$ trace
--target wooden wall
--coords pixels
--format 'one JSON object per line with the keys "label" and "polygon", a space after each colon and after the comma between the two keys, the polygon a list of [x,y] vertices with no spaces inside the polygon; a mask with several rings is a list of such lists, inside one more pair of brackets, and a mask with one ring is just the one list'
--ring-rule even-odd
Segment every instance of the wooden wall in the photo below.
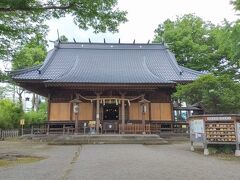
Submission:
{"label": "wooden wall", "polygon": [[167,121],[171,121],[172,119],[172,112],[171,103],[151,103],[151,120]]}
{"label": "wooden wall", "polygon": [[80,106],[79,120],[93,120],[93,104],[91,103],[81,103]]}
{"label": "wooden wall", "polygon": [[50,103],[50,111],[49,120],[52,121],[63,121],[70,120],[70,103]]}
{"label": "wooden wall", "polygon": [[[129,120],[142,120],[142,115],[140,105],[139,103],[131,103],[129,107]],[[145,116],[145,120],[149,120],[149,105],[147,105],[147,112]]]}
{"label": "wooden wall", "polygon": [[[75,116],[73,112],[71,112],[71,105],[70,103],[50,103],[50,111],[49,120],[52,121],[68,121],[71,119],[70,114],[71,113],[72,113],[72,120],[75,120]],[[93,118],[93,107],[91,103],[81,103],[80,106],[79,120],[92,120]]]}

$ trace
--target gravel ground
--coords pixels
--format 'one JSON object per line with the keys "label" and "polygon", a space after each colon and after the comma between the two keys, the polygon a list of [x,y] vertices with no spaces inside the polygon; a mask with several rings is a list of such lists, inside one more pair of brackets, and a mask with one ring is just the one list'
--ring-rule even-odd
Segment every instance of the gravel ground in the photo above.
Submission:
{"label": "gravel ground", "polygon": [[94,145],[72,146],[49,146],[44,144],[12,142],[0,142],[0,153],[4,153],[8,152],[15,153],[21,153],[27,155],[33,155],[47,157],[45,159],[35,163],[18,165],[13,167],[0,167],[0,179],[23,180],[82,180],[80,179],[89,180],[119,180],[117,179],[132,180],[150,179],[152,180],[159,179],[163,180],[167,179],[172,180],[201,180],[205,179],[218,180],[240,180],[240,160],[231,161],[221,160],[215,157],[210,156],[206,157],[201,154],[191,152],[189,143],[165,145],[146,146],[142,145]]}

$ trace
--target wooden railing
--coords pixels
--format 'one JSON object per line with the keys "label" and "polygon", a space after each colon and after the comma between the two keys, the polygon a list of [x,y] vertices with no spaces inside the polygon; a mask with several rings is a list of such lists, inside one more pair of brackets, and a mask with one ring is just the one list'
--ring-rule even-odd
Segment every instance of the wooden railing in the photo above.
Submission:
{"label": "wooden railing", "polygon": [[146,124],[145,126],[145,130],[144,131],[144,126],[141,124],[134,124],[130,123],[132,124],[124,124],[126,125],[119,124],[119,133],[123,133],[122,132],[129,134],[127,133],[132,134],[139,134],[144,132],[148,134],[150,134],[150,124]]}
{"label": "wooden railing", "polygon": [[189,126],[187,122],[153,122],[155,123],[151,123],[150,127],[151,133],[159,134],[162,133],[171,133],[180,134],[178,133],[184,134],[188,134],[189,132]]}
{"label": "wooden railing", "polygon": [[15,137],[19,136],[19,130],[18,129],[8,130],[1,130],[0,128],[0,139],[8,138],[11,137]]}
{"label": "wooden railing", "polygon": [[[175,135],[182,134],[188,134],[189,132],[189,126],[187,122],[182,122],[162,121],[151,121],[145,124],[145,133],[150,134],[177,134]],[[24,131],[24,134],[54,134],[74,134],[75,130],[74,125],[68,126],[62,125],[62,128],[61,125],[58,127],[50,127],[48,130],[47,126],[43,126],[39,128],[33,128],[28,130],[29,132]],[[121,133],[123,132],[127,134],[140,134],[144,132],[143,125],[139,122],[135,122],[137,123],[126,123],[123,129],[122,124],[116,125],[116,128],[110,129],[100,129],[99,133]],[[89,134],[90,130],[89,126],[84,127],[82,123],[79,124],[78,134]]]}

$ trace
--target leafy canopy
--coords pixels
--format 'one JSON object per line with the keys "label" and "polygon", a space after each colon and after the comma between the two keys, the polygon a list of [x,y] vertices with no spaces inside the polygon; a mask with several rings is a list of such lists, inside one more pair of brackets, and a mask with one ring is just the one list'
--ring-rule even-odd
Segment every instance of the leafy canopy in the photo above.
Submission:
{"label": "leafy canopy", "polygon": [[12,65],[14,70],[23,69],[28,67],[32,67],[32,66],[41,64],[44,60],[46,56],[47,52],[46,47],[46,41],[40,36],[30,40],[30,42],[25,44],[18,52],[14,53],[13,57],[13,61]]}
{"label": "leafy canopy", "polygon": [[226,21],[223,25],[217,26],[209,22],[204,22],[201,18],[196,16],[192,14],[188,14],[181,17],[177,17],[175,21],[168,19],[163,23],[159,25],[155,32],[154,42],[165,42],[174,53],[179,64],[195,70],[199,70],[201,71],[206,70],[212,72],[216,74],[220,74],[224,73],[233,76],[239,75],[237,70],[240,66],[240,46],[239,42],[240,38],[239,34],[240,32],[240,22],[230,23]]}
{"label": "leafy canopy", "polygon": [[174,95],[174,98],[180,99],[187,102],[187,103],[192,104],[199,103],[203,108],[206,113],[214,113],[218,114],[225,113],[240,113],[240,84],[232,80],[227,76],[218,76],[218,77],[208,74],[201,77],[195,81],[189,84],[185,85],[177,85],[177,91]]}
{"label": "leafy canopy", "polygon": [[59,18],[64,17],[67,15],[71,15],[75,24],[80,28],[85,30],[92,26],[95,32],[103,32],[107,31],[116,32],[119,24],[127,21],[126,16],[126,11],[122,11],[116,8],[117,0],[46,0],[42,1],[36,0],[1,0],[0,5],[0,58],[7,58],[7,55],[11,54],[18,45],[23,43],[27,41],[38,33],[42,34],[46,34],[48,27],[43,23],[47,20],[54,18]]}

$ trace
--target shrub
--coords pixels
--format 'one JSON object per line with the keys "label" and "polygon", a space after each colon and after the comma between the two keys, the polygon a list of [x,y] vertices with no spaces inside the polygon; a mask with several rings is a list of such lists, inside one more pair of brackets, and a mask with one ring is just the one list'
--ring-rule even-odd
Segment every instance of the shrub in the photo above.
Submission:
{"label": "shrub", "polygon": [[21,118],[23,114],[22,107],[20,105],[13,102],[9,100],[5,99],[1,100],[0,101],[0,128],[3,129],[8,129],[15,128],[19,127],[19,121]]}
{"label": "shrub", "polygon": [[219,150],[215,147],[209,147],[208,150],[209,150],[209,154],[216,154],[218,151]]}
{"label": "shrub", "polygon": [[41,103],[39,106],[39,110],[37,111],[31,111],[24,114],[24,117],[26,125],[33,124],[40,124],[44,122],[45,120],[46,122],[47,116],[47,104],[45,103]]}

